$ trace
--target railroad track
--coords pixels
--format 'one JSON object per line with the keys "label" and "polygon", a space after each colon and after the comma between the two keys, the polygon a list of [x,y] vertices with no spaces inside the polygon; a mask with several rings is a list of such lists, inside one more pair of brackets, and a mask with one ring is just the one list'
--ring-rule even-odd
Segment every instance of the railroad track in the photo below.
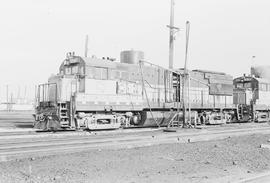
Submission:
{"label": "railroad track", "polygon": [[130,148],[171,143],[184,143],[213,140],[223,139],[229,136],[231,137],[258,133],[265,134],[270,133],[270,127],[260,127],[258,128],[234,129],[225,130],[209,131],[207,130],[191,132],[182,132],[182,131],[174,133],[164,133],[159,130],[136,134],[106,134],[96,135],[92,134],[74,135],[55,135],[51,134],[46,136],[30,135],[25,138],[0,138],[0,161],[6,161],[21,158],[25,158],[51,155],[56,154],[78,152],[93,149],[97,150],[108,149]]}
{"label": "railroad track", "polygon": [[35,112],[33,111],[25,111],[9,112],[1,111],[0,114],[0,128],[12,128],[16,127],[25,128],[31,128],[33,124],[34,119],[32,115]]}

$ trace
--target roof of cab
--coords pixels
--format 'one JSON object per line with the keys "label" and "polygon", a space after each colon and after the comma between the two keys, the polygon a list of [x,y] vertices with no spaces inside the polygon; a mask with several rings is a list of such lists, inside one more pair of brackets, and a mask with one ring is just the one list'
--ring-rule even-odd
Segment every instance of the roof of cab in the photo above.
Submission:
{"label": "roof of cab", "polygon": [[247,81],[248,81],[254,80],[260,83],[270,83],[270,80],[269,79],[261,78],[254,77],[250,76],[242,76],[235,78],[234,81],[244,79]]}

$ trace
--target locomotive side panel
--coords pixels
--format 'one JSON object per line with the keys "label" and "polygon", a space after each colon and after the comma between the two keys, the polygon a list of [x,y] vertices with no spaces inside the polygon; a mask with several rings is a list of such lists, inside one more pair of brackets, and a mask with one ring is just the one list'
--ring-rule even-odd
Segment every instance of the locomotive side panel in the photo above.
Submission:
{"label": "locomotive side panel", "polygon": [[261,109],[262,111],[262,109],[266,110],[270,109],[270,80],[266,79],[257,78],[258,82],[258,89],[257,87],[258,93],[258,98],[256,100],[256,108]]}
{"label": "locomotive side panel", "polygon": [[[190,106],[191,110],[197,114],[200,122],[203,123],[216,124],[220,124],[225,123],[231,120],[230,114],[235,112],[235,107],[233,104],[233,85],[232,87],[233,80],[232,76],[222,73],[210,71],[198,70],[194,70],[189,72],[190,79],[185,82],[186,90],[185,102],[187,106]],[[181,95],[183,93],[181,90]]]}
{"label": "locomotive side panel", "polygon": [[194,71],[189,72],[191,78],[190,81],[190,85],[189,85],[187,80],[185,83],[186,86],[190,86],[190,88],[187,87],[187,89],[186,93],[190,92],[189,93],[189,100],[191,107],[191,108],[198,109],[224,108],[234,108],[233,101],[233,85],[232,87],[233,80],[232,76],[224,74],[225,73],[216,73],[209,71],[194,70]]}
{"label": "locomotive side panel", "polygon": [[143,108],[143,101],[141,97],[137,96],[117,95],[107,95],[87,94],[77,93],[75,96],[75,101],[76,111],[81,112],[96,112],[101,111],[99,112],[110,111],[115,111],[119,112],[124,111],[122,112],[129,111],[141,111]]}
{"label": "locomotive side panel", "polygon": [[[127,96],[134,95],[140,95],[143,99],[145,108],[149,108],[149,103],[152,108],[165,106],[165,103],[169,103],[173,102],[173,94],[172,85],[171,72],[165,70],[165,69],[141,65],[143,66],[119,63],[115,63],[115,67],[105,68],[100,68],[96,64],[95,67],[91,65],[91,62],[84,65],[86,65],[85,69],[87,74],[84,79],[81,79],[80,84],[80,92],[84,92],[86,94],[95,94],[100,95],[104,94],[127,95]],[[114,83],[108,87],[107,83]],[[99,91],[98,87],[104,88]],[[88,78],[92,78],[92,80],[86,79]],[[95,86],[95,88],[92,87]],[[104,91],[107,90],[107,92]]]}

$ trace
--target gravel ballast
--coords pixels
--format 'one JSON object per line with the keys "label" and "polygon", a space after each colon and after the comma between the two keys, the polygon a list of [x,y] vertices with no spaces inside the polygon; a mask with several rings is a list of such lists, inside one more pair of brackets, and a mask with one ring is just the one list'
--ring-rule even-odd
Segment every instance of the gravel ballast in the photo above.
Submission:
{"label": "gravel ballast", "polygon": [[254,175],[258,173],[268,171],[270,163],[270,150],[267,148],[261,148],[260,145],[269,143],[270,135],[263,135],[255,134],[253,135],[227,138],[222,140],[181,144],[168,144],[143,147],[109,150],[93,150],[77,153],[64,153],[61,155],[57,155],[38,158],[30,158],[0,163],[0,182],[75,182],[118,182],[150,182],[227,182],[234,181]]}

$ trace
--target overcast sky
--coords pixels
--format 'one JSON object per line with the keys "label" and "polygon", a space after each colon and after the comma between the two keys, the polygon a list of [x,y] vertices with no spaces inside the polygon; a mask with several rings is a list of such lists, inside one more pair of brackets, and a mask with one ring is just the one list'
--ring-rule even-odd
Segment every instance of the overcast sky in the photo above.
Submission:
{"label": "overcast sky", "polygon": [[[145,52],[146,60],[168,68],[168,44],[169,34],[168,30],[170,6],[170,0],[72,0],[22,0],[10,0],[1,3],[0,12],[1,25],[0,34],[1,61],[0,74],[0,84],[34,84],[46,82],[50,75],[57,72],[61,63],[65,58],[66,52],[73,51],[78,55],[83,55],[85,34],[89,34],[89,55],[96,55],[97,57],[108,56],[119,59],[120,51],[133,48]],[[254,61],[257,65],[268,64],[270,59],[269,53],[270,43],[270,0],[175,0],[175,25],[184,29],[186,20],[191,21],[189,62],[188,69],[204,69],[225,72],[234,76],[238,76],[248,72],[252,62],[252,56],[256,55]],[[175,48],[175,57],[174,66],[178,68],[184,66],[184,57],[185,31],[177,33]]]}

